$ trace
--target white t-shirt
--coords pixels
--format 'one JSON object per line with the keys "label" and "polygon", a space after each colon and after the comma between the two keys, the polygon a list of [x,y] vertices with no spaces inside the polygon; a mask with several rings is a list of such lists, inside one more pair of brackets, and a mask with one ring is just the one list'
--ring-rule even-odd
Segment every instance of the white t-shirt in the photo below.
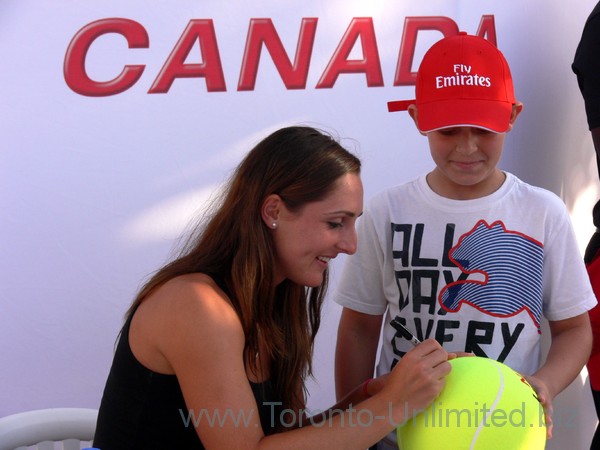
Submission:
{"label": "white t-shirt", "polygon": [[558,196],[546,190],[526,184],[508,172],[504,184],[492,195],[472,200],[453,200],[437,195],[427,184],[425,176],[378,194],[368,204],[358,224],[358,249],[356,254],[348,258],[334,295],[335,301],[347,308],[373,315],[385,314],[382,347],[377,374],[387,373],[413,345],[405,339],[397,336],[390,322],[396,315],[419,340],[434,337],[449,351],[466,351],[498,360],[524,374],[531,374],[539,368],[541,356],[541,316],[553,321],[570,318],[590,310],[596,303],[566,208]]}

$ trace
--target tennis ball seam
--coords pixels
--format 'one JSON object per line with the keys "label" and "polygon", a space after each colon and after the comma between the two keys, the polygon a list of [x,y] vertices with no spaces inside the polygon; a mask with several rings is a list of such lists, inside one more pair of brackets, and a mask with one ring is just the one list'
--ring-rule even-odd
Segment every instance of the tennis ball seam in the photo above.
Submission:
{"label": "tennis ball seam", "polygon": [[487,412],[485,416],[478,426],[473,436],[470,447],[470,450],[473,450],[475,445],[482,430],[486,426],[488,418],[492,415],[501,399],[504,389],[505,380],[504,375],[500,367],[496,364],[494,364],[499,376],[499,384],[496,396],[490,408]]}

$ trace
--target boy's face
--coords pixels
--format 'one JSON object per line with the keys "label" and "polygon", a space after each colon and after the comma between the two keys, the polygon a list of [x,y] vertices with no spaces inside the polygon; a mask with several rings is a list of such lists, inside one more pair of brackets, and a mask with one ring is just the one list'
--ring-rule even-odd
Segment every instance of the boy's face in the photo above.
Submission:
{"label": "boy's face", "polygon": [[[464,200],[484,197],[492,193],[500,187],[504,181],[505,177],[503,173],[497,166],[502,154],[506,133],[497,133],[476,127],[468,126],[458,126],[426,132],[419,131],[429,139],[430,152],[437,167],[427,177],[427,181],[432,189],[441,196],[453,199]],[[518,101],[512,109],[507,131],[511,131],[517,118],[523,110],[523,104]],[[415,104],[411,104],[407,109],[410,116],[419,130],[418,109]]]}
{"label": "boy's face", "polygon": [[501,158],[505,137],[505,133],[496,133],[480,128],[462,126],[438,130],[425,133],[429,141],[430,151],[436,167],[429,175],[427,179],[433,190],[440,195],[449,198],[462,200],[478,198],[491,194],[501,186],[504,180],[504,174],[496,167]]}

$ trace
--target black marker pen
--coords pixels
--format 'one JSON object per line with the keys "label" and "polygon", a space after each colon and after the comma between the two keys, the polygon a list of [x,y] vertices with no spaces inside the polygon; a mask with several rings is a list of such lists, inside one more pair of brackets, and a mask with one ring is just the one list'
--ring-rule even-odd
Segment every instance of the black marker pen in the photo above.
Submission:
{"label": "black marker pen", "polygon": [[397,316],[389,323],[394,327],[396,331],[396,335],[400,335],[411,342],[415,346],[422,342],[417,338],[399,321],[399,317]]}

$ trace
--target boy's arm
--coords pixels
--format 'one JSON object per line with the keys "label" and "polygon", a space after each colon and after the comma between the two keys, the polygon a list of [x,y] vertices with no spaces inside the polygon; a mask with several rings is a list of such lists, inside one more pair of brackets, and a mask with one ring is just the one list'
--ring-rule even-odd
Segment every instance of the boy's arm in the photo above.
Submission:
{"label": "boy's arm", "polygon": [[588,312],[568,319],[556,321],[549,321],[551,336],[551,342],[546,361],[538,371],[527,378],[536,391],[545,411],[548,438],[552,437],[552,425],[553,399],[561,392],[575,379],[587,362],[592,348],[592,335]]}
{"label": "boy's arm", "polygon": [[356,386],[373,377],[383,315],[371,315],[355,311],[344,307],[341,316],[338,331],[335,358],[335,374],[336,396],[339,401],[352,391]]}
{"label": "boy's arm", "polygon": [[592,336],[588,313],[587,312],[568,319],[557,321],[550,321],[549,324],[552,338],[546,361],[543,365],[533,376],[538,379],[543,381],[548,390],[548,394],[553,398],[568,386],[580,372],[585,365],[590,355],[592,344]]}

